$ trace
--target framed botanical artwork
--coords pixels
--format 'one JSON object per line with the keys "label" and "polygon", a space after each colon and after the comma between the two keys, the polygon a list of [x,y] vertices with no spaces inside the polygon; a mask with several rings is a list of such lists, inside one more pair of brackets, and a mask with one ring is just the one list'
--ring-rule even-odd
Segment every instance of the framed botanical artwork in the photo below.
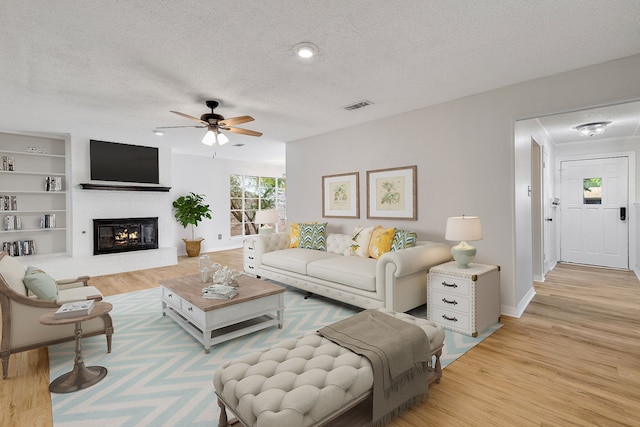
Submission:
{"label": "framed botanical artwork", "polygon": [[374,219],[398,219],[417,220],[417,166],[409,166],[395,168],[367,171],[367,195],[368,199],[367,208],[367,218]]}
{"label": "framed botanical artwork", "polygon": [[349,173],[334,175],[322,176],[322,195],[323,217],[348,218],[360,218],[359,205],[359,172]]}

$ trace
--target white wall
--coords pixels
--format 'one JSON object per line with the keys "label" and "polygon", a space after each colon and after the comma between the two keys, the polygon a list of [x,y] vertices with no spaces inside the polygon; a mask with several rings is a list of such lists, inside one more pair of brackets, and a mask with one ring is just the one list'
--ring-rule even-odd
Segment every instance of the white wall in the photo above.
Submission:
{"label": "white wall", "polygon": [[[171,172],[172,178],[171,201],[190,192],[205,195],[205,203],[209,204],[212,211],[212,220],[206,219],[197,226],[196,237],[203,237],[202,251],[206,252],[238,247],[242,246],[242,238],[230,238],[230,207],[229,194],[230,188],[229,175],[234,174],[242,174],[281,177],[285,171],[283,166],[251,163],[174,153],[172,157]],[[178,253],[182,255],[186,254],[182,238],[192,239],[190,227],[184,229],[171,215],[174,232],[171,244],[178,248]],[[222,235],[222,239],[218,239],[218,235]]]}
{"label": "white wall", "polygon": [[[287,209],[289,221],[321,220],[321,176],[326,175],[360,171],[361,220],[329,218],[329,231],[350,232],[356,224],[376,224],[391,225],[417,231],[421,240],[443,241],[446,220],[449,216],[463,214],[481,216],[485,240],[474,243],[478,249],[477,262],[501,265],[501,312],[506,315],[519,316],[528,301],[532,279],[523,260],[519,259],[518,251],[531,251],[530,242],[516,241],[516,237],[531,234],[530,222],[517,220],[516,214],[528,208],[516,206],[515,194],[522,194],[527,174],[519,170],[530,166],[530,154],[516,152],[514,124],[516,119],[525,119],[587,107],[640,98],[640,55],[523,83],[344,129],[287,143]],[[408,165],[418,165],[418,221],[374,221],[366,219],[366,171]]]}

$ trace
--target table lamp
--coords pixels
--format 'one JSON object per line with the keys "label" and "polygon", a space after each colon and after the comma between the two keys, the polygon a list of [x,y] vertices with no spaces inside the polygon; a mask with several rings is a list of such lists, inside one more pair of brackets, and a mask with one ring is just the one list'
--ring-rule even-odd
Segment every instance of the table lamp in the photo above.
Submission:
{"label": "table lamp", "polygon": [[261,226],[258,231],[259,234],[272,234],[274,231],[274,227],[270,224],[275,224],[278,220],[278,216],[275,209],[270,209],[268,210],[260,210],[256,212],[255,220],[254,223],[263,225]]}
{"label": "table lamp", "polygon": [[476,248],[468,244],[467,241],[482,240],[482,231],[480,219],[479,217],[463,215],[459,217],[452,217],[448,218],[446,228],[445,239],[451,241],[461,241],[458,245],[454,246],[451,250],[452,255],[458,264],[458,268],[469,268],[468,264],[472,261],[476,254]]}

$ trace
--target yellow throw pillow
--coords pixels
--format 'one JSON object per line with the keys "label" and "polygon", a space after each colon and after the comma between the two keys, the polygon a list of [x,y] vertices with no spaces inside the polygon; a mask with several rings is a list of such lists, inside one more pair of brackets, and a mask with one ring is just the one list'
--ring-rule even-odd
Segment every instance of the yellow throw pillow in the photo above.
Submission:
{"label": "yellow throw pillow", "polygon": [[289,224],[290,228],[289,237],[290,239],[289,248],[295,248],[299,247],[300,225],[299,223],[291,223]]}
{"label": "yellow throw pillow", "polygon": [[368,253],[371,258],[378,259],[383,254],[390,251],[392,243],[394,239],[395,232],[395,228],[390,228],[386,229],[381,226],[377,226],[374,230],[370,241],[368,249]]}

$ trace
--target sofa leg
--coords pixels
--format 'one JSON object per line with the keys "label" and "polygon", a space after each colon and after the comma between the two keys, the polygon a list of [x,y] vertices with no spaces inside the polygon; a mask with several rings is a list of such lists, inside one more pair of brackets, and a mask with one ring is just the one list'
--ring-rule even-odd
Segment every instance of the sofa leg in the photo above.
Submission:
{"label": "sofa leg", "polygon": [[311,292],[307,292],[307,293],[304,298],[305,299],[307,299],[313,296],[313,293]]}

